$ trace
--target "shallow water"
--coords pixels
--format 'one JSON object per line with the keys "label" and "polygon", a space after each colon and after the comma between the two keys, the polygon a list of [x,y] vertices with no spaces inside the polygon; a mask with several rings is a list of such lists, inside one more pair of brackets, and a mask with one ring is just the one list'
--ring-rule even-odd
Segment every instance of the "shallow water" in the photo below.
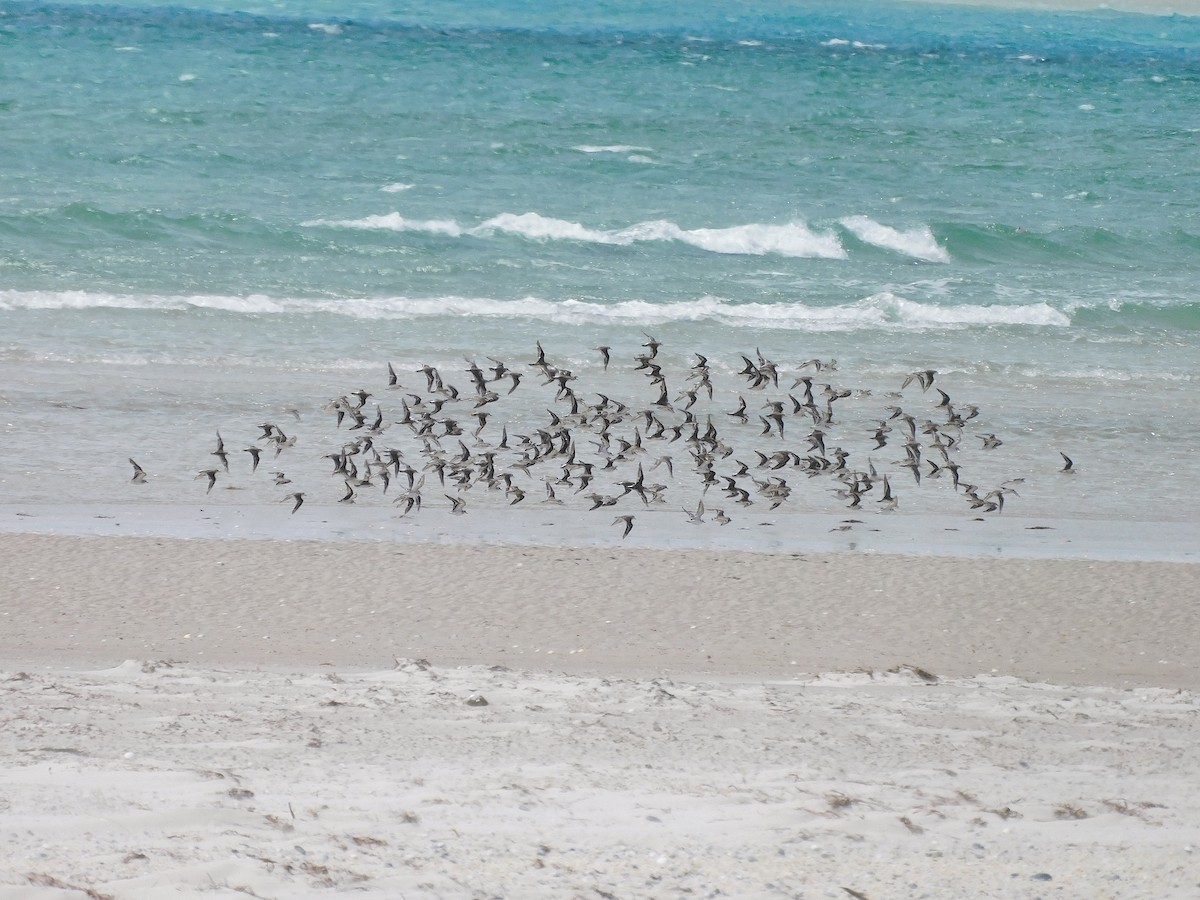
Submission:
{"label": "shallow water", "polygon": [[[17,3],[0,15],[0,164],[8,174],[0,198],[0,499],[8,528],[34,527],[30,511],[66,530],[100,528],[112,511],[150,531],[244,533],[330,535],[612,542],[620,513],[639,517],[628,541],[654,545],[887,549],[1188,558],[1200,495],[1192,448],[1200,438],[1200,306],[1195,297],[1200,181],[1189,165],[1197,131],[1200,22],[1182,17],[898,5],[725,7],[702,4],[633,7],[585,18],[570,8],[455,5],[454,10],[350,5],[335,20],[293,2],[252,9]],[[592,513],[583,492],[548,519],[542,476],[561,477],[557,458],[512,475],[526,499],[479,485],[466,492],[470,513],[429,529],[458,491],[427,488],[419,525],[364,487],[350,506],[326,456],[352,440],[323,406],[364,387],[389,425],[376,439],[421,467],[429,457],[400,418],[402,390],[386,389],[390,361],[407,389],[431,400],[417,367],[432,364],[469,399],[465,359],[498,358],[526,374],[520,389],[485,408],[494,415],[480,439],[533,432],[570,407],[530,366],[538,339],[585,404],[603,393],[640,411],[659,393],[633,365],[653,333],[672,405],[663,423],[680,424],[696,352],[709,356],[715,393],[689,409],[733,451],[715,464],[718,477],[784,448],[807,457],[813,421],[789,416],[784,436],[761,434],[764,401],[787,401],[798,374],[852,393],[837,402],[827,444],[847,451],[847,471],[888,473],[898,507],[882,511],[879,486],[851,509],[844,480],[786,469],[792,495],[775,511],[736,507],[688,467],[687,442],[651,442],[595,482],[604,495],[642,468],[665,487],[665,504],[650,510],[632,496]],[[979,406],[952,455],[980,495],[1006,487],[1004,511],[979,514],[944,475],[915,483],[898,430],[877,450],[872,432],[897,404],[921,421],[946,421],[936,389],[900,388],[909,373],[931,367],[956,409]],[[247,453],[268,420],[298,442],[252,475]],[[759,354],[779,364],[780,383],[755,392],[738,372]],[[229,445],[231,475],[204,494],[218,428]],[[735,521],[696,526],[683,514],[701,499]],[[475,454],[471,402],[447,404]],[[579,457],[592,453],[595,423],[572,426]],[[611,432],[631,441],[652,427],[629,417]],[[130,485],[132,456],[152,474],[147,485]],[[605,372],[593,347],[612,345],[615,364]],[[838,360],[836,371],[799,368],[809,359]],[[293,485],[275,486],[268,473],[284,465]],[[295,517],[285,497],[295,489],[307,494]],[[726,414],[747,398],[748,424]],[[496,452],[502,469],[520,458],[514,449]]]}

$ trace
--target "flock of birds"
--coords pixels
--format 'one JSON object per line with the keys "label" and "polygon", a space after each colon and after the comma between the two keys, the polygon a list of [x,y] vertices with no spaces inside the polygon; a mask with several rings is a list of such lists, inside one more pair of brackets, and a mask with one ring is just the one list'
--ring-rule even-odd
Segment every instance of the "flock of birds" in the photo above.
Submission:
{"label": "flock of birds", "polygon": [[[672,391],[659,352],[663,343],[649,336],[630,361],[619,360],[609,346],[596,347],[601,379],[618,368],[646,379],[644,399],[623,399],[581,387],[579,375],[550,359],[539,340],[534,359],[511,366],[490,356],[486,367],[465,359],[466,388],[429,364],[412,370],[422,383],[406,388],[392,363],[387,364],[386,403],[366,388],[339,395],[322,407],[341,440],[324,453],[343,505],[368,497],[394,504],[402,517],[418,515],[430,499],[457,515],[466,515],[471,491],[495,495],[495,504],[528,502],[620,512],[611,522],[628,537],[641,509],[678,507],[691,523],[725,525],[734,520],[725,510],[760,506],[773,510],[790,503],[807,482],[818,482],[850,510],[896,510],[902,492],[934,479],[947,480],[965,509],[978,515],[1000,513],[1023,479],[1011,478],[987,488],[972,482],[962,463],[965,448],[988,453],[1002,446],[1002,438],[977,428],[982,419],[978,406],[953,402],[932,368],[912,372],[891,392],[870,427],[851,434],[840,422],[843,401],[869,399],[872,392],[837,387],[837,361],[811,359],[787,371],[760,353],[742,355],[735,403],[714,401],[713,368],[700,353]],[[296,514],[312,491],[298,490],[283,469],[298,440],[276,422],[263,422],[256,438],[240,451],[252,476],[264,467]],[[195,475],[209,493],[230,473],[233,454],[218,430],[212,463]],[[134,484],[146,483],[150,475],[131,457]],[[854,440],[870,439],[866,454],[845,449]],[[1061,452],[1063,473],[1074,472],[1073,460]],[[876,464],[875,454],[900,457]]]}

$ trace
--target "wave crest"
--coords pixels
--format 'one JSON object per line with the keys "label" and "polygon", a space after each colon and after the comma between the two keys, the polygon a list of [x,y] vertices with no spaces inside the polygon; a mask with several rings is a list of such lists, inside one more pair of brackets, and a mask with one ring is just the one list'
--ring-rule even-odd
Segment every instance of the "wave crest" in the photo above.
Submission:
{"label": "wave crest", "polygon": [[333,220],[319,219],[302,222],[301,227],[330,227],[363,230],[383,230],[401,232],[421,232],[458,237],[465,233],[455,220],[418,220],[408,219],[395,212],[386,214],[369,216],[354,220]]}
{"label": "wave crest", "polygon": [[853,216],[840,219],[839,224],[862,242],[926,261],[943,263],[950,262],[951,257],[947,251],[938,244],[930,228],[925,226],[903,231],[881,224],[866,216]]}
{"label": "wave crest", "polygon": [[754,223],[724,228],[685,229],[668,220],[653,220],[618,229],[595,229],[576,222],[545,216],[535,212],[499,214],[473,227],[464,227],[454,220],[418,220],[405,218],[398,212],[352,220],[311,220],[301,224],[307,227],[328,227],[405,232],[423,232],[454,237],[467,236],[481,237],[500,232],[540,241],[565,240],[625,247],[638,242],[680,242],[713,253],[757,256],[770,254],[799,258],[845,259],[847,254],[836,234],[812,231],[805,223],[795,221],[781,225]]}

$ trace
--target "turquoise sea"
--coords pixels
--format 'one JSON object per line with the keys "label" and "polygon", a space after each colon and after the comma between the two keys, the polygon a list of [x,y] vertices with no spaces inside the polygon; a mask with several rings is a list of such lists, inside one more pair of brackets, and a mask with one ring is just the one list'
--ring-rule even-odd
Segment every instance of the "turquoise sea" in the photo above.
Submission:
{"label": "turquoise sea", "polygon": [[[1200,524],[1200,17],[900,3],[436,3],[318,2],[210,3],[195,5],[0,2],[0,530],[495,541],[791,550],[820,549],[1194,559]],[[425,479],[419,513],[393,501],[408,488],[396,457]],[[338,420],[336,399],[362,390],[362,429]],[[625,489],[641,468],[654,502]],[[525,377],[493,380],[497,360]],[[911,373],[937,370],[926,390]],[[437,367],[442,391],[418,369]],[[220,432],[230,469],[214,455]],[[696,354],[707,357],[708,397]],[[149,474],[134,484],[131,457]]]}

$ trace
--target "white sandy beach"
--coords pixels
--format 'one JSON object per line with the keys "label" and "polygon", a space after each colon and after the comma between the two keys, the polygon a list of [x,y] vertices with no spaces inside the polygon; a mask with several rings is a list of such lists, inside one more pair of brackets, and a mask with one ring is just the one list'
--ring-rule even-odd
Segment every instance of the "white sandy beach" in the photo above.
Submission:
{"label": "white sandy beach", "polygon": [[514,897],[1195,897],[1200,890],[1200,730],[1191,564],[914,558],[853,554],[776,556],[687,552],[54,537],[0,536],[0,847],[0,898],[219,896]]}

